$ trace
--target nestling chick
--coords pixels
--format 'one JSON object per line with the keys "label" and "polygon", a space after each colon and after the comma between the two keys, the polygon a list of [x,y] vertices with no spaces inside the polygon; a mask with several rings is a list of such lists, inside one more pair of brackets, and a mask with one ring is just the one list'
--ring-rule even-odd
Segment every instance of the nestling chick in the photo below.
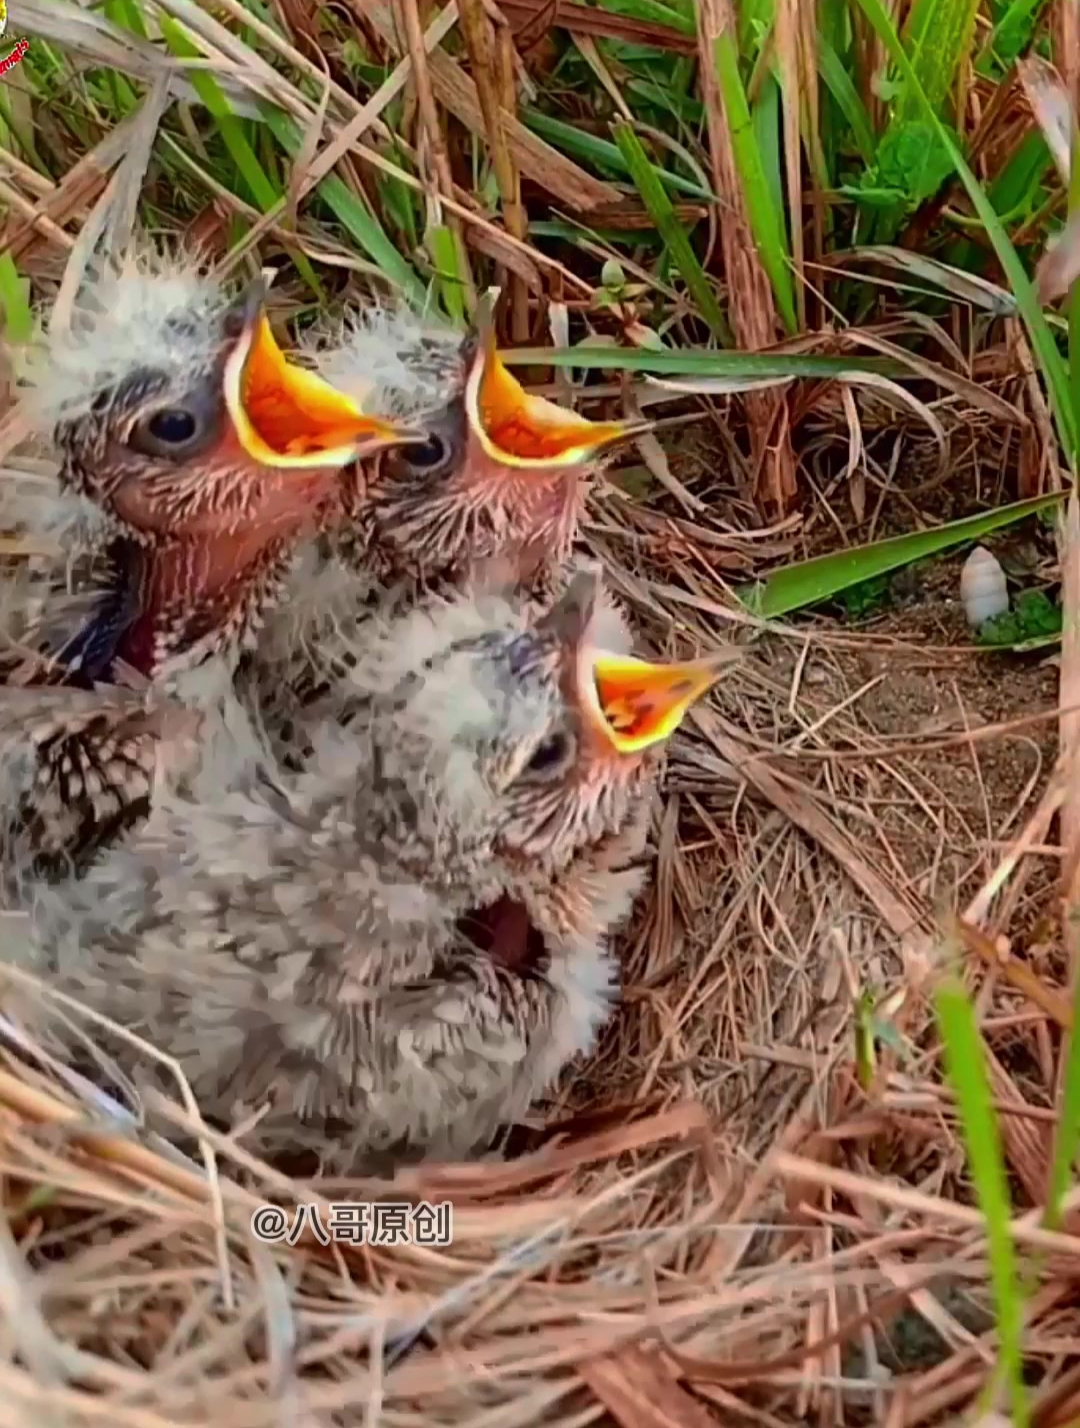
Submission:
{"label": "nestling chick", "polygon": [[[524,589],[543,602],[558,594],[578,530],[587,482],[613,445],[648,429],[645,423],[590,421],[525,391],[498,357],[489,307],[482,303],[475,329],[464,337],[448,328],[423,324],[408,311],[374,309],[357,314],[346,339],[318,356],[320,370],[329,382],[377,411],[425,426],[428,439],[381,452],[373,459],[362,483],[343,480],[341,522],[328,538],[333,557],[311,550],[261,639],[250,679],[274,696],[279,708],[266,710],[271,728],[296,714],[313,690],[326,687],[339,675],[344,652],[355,639],[355,623],[390,600],[407,609],[427,593],[460,590],[471,572],[491,561],[529,567]],[[287,690],[297,695],[287,711]]]}
{"label": "nestling chick", "polygon": [[[73,623],[65,560],[43,578],[51,591],[41,618],[7,630],[12,645],[31,646],[39,657],[27,667],[8,659],[8,682],[89,684],[114,678],[121,667],[176,685],[181,696],[199,702],[219,695],[229,682],[218,671],[195,668],[220,655],[229,668],[280,585],[299,544],[318,528],[337,496],[340,470],[415,432],[372,418],[314,374],[287,361],[268,327],[261,281],[237,299],[193,267],[144,252],[118,271],[107,271],[85,290],[69,329],[50,334],[30,363],[25,404],[39,437],[52,441],[60,454],[59,491],[46,519],[54,533],[96,511],[88,552],[89,587],[78,594],[83,618]],[[51,855],[72,852],[68,830],[123,825],[122,809],[143,807],[149,789],[130,761],[109,762],[101,720],[65,739],[51,711],[45,731],[29,724],[23,731],[40,752],[39,774],[14,812],[15,821],[41,828],[41,847]]]}
{"label": "nestling chick", "polygon": [[[207,1114],[234,1121],[271,1102],[256,1137],[263,1152],[318,1143],[335,1167],[371,1166],[374,1157],[454,1157],[473,1153],[547,1088],[569,1058],[590,1048],[610,1009],[616,977],[606,938],[629,909],[642,877],[640,870],[604,867],[604,843],[624,829],[650,788],[655,752],[693,700],[715,680],[727,656],[663,667],[629,659],[625,629],[598,609],[599,577],[590,572],[576,578],[559,604],[540,620],[503,601],[458,601],[372,625],[351,675],[359,713],[349,729],[329,718],[315,733],[313,765],[274,795],[257,787],[226,793],[203,779],[190,799],[162,797],[144,826],[79,881],[38,889],[32,911],[35,966],[50,982],[177,1059]],[[107,1052],[129,1070],[132,1047],[110,1036]],[[518,928],[518,945],[491,924],[487,908]],[[39,1017],[39,1005],[7,1000],[4,1012]]]}
{"label": "nestling chick", "polygon": [[[353,514],[354,527],[342,539],[354,540],[358,528],[364,564],[385,582],[411,577],[429,588],[460,580],[474,562],[535,549],[543,550],[545,568],[559,571],[571,553],[580,518],[586,482],[611,446],[645,430],[646,423],[590,421],[525,391],[498,357],[490,307],[481,303],[476,328],[463,339],[444,330],[418,328],[406,315],[371,315],[357,322],[347,343],[322,357],[319,369],[339,389],[370,401],[376,410],[412,415],[421,402],[428,440],[381,455],[373,464],[364,499]],[[387,344],[401,366],[398,371],[384,350]]]}
{"label": "nestling chick", "polygon": [[99,678],[117,657],[149,677],[178,654],[185,666],[243,637],[300,541],[317,527],[337,497],[341,469],[417,432],[363,415],[357,403],[284,357],[273,336],[264,310],[265,284],[258,280],[239,299],[230,297],[218,281],[157,255],[143,255],[89,287],[69,329],[51,337],[31,369],[25,409],[60,451],[60,489],[85,496],[102,513],[104,524],[123,538],[110,552],[122,575],[109,606],[64,660]]}

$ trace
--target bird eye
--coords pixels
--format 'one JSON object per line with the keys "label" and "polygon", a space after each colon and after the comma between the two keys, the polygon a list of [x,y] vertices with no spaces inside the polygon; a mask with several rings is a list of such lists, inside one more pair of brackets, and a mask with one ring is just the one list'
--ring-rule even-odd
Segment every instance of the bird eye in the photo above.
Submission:
{"label": "bird eye", "polygon": [[402,456],[412,467],[422,470],[428,470],[440,464],[446,457],[448,453],[447,443],[439,435],[431,434],[425,442],[408,444],[402,448]]}
{"label": "bird eye", "polygon": [[176,460],[186,460],[197,454],[214,441],[220,416],[208,406],[204,412],[199,401],[181,406],[163,406],[148,414],[135,425],[128,439],[129,446],[145,455]]}
{"label": "bird eye", "polygon": [[525,772],[531,774],[548,774],[562,767],[566,762],[571,751],[571,744],[567,735],[559,731],[546,737],[535,749],[531,757],[525,766]]}
{"label": "bird eye", "polygon": [[192,439],[198,428],[197,420],[192,413],[181,408],[168,408],[154,414],[147,423],[147,431],[158,441],[165,445],[176,446],[185,444]]}

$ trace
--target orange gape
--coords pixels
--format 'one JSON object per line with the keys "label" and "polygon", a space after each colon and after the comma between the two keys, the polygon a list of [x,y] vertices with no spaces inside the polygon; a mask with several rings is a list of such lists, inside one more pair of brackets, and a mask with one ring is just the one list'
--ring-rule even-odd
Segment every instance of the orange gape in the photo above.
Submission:
{"label": "orange gape", "polygon": [[594,652],[590,658],[591,689],[586,702],[591,703],[597,722],[612,745],[620,753],[638,753],[669,738],[681,722],[690,706],[708,690],[737,655],[735,650],[724,650],[695,661],[656,665],[633,657]]}
{"label": "orange gape", "polygon": [[498,453],[521,461],[556,462],[566,454],[595,450],[628,433],[633,428],[626,422],[598,423],[565,411],[545,399],[528,395],[490,347],[483,354],[484,368],[478,396],[479,416],[487,442]]}
{"label": "orange gape", "polygon": [[356,401],[330,386],[316,374],[291,364],[278,346],[265,315],[261,316],[246,360],[241,383],[241,398],[245,416],[257,438],[273,453],[283,456],[301,456],[313,453],[335,451],[363,436],[388,430],[383,424],[362,415]]}

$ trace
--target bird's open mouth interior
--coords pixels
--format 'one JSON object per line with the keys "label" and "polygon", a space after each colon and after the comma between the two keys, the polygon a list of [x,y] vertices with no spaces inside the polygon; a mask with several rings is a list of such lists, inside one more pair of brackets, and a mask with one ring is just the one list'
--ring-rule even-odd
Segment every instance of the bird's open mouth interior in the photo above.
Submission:
{"label": "bird's open mouth interior", "polygon": [[566,465],[580,461],[616,439],[627,435],[634,429],[626,422],[597,423],[566,411],[546,399],[527,394],[493,351],[487,350],[470,382],[467,397],[471,422],[488,454],[509,465],[540,466]]}
{"label": "bird's open mouth interior", "polygon": [[226,365],[226,401],[239,441],[249,455],[264,465],[297,466],[345,465],[357,456],[359,448],[373,438],[391,441],[397,435],[391,426],[363,415],[358,404],[315,373],[290,363],[277,344],[265,314],[260,313],[253,328],[244,334]]}
{"label": "bird's open mouth interior", "polygon": [[639,752],[670,737],[678,727],[690,706],[714,683],[718,675],[717,665],[709,660],[674,664],[654,664],[631,657],[597,654],[592,657],[592,689],[595,699],[595,708],[605,732],[615,748],[624,753]]}
{"label": "bird's open mouth interior", "polygon": [[533,924],[524,903],[504,895],[492,904],[471,910],[458,919],[458,928],[471,944],[501,965],[513,971],[529,971],[542,965],[546,950],[543,936]]}

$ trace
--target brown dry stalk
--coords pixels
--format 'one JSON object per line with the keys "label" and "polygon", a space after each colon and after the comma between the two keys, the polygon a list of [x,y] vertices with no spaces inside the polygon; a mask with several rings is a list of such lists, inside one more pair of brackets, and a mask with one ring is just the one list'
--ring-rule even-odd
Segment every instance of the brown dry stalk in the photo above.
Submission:
{"label": "brown dry stalk", "polygon": [[[700,0],[698,16],[701,83],[708,121],[710,160],[714,185],[721,211],[720,232],[732,325],[740,346],[750,351],[764,349],[776,340],[778,320],[771,285],[758,254],[748,220],[737,166],[713,58],[716,40],[736,25],[731,0]],[[782,512],[787,508],[797,491],[795,460],[787,418],[787,397],[750,393],[744,399],[758,471],[754,494],[766,505]]]}
{"label": "brown dry stalk", "polygon": [[968,922],[957,918],[955,926],[959,939],[967,950],[976,954],[985,964],[1001,974],[1009,984],[1043,1010],[1060,1028],[1069,1029],[1072,1025],[1072,1011],[1067,997],[1055,989],[1045,986],[1026,963],[1001,953],[993,942]]}
{"label": "brown dry stalk", "polygon": [[1074,117],[1080,114],[1080,0],[1057,0],[1051,7],[1050,22],[1055,62],[1061,74],[1072,103]]}
{"label": "brown dry stalk", "polygon": [[[431,166],[438,193],[445,198],[452,198],[454,193],[453,177],[439,113],[432,86],[424,40],[425,27],[419,11],[418,0],[397,0],[397,11],[412,67],[412,75],[421,123],[427,137]],[[465,252],[461,220],[452,212],[446,212],[446,223],[454,236],[461,254]]]}
{"label": "brown dry stalk", "polygon": [[[460,27],[467,49],[490,149],[492,165],[498,187],[507,228],[514,237],[522,241],[527,238],[527,219],[520,195],[520,177],[507,144],[504,115],[514,102],[513,73],[505,74],[506,56],[503,50],[498,64],[492,24],[486,13],[483,0],[459,0]],[[520,278],[512,273],[510,287],[513,341],[523,343],[528,341],[530,331],[527,288]],[[504,20],[502,28],[509,39],[509,31]]]}
{"label": "brown dry stalk", "polygon": [[716,1418],[683,1388],[659,1355],[634,1346],[625,1346],[614,1353],[582,1361],[576,1369],[597,1400],[604,1405],[621,1428],[716,1428]]}

